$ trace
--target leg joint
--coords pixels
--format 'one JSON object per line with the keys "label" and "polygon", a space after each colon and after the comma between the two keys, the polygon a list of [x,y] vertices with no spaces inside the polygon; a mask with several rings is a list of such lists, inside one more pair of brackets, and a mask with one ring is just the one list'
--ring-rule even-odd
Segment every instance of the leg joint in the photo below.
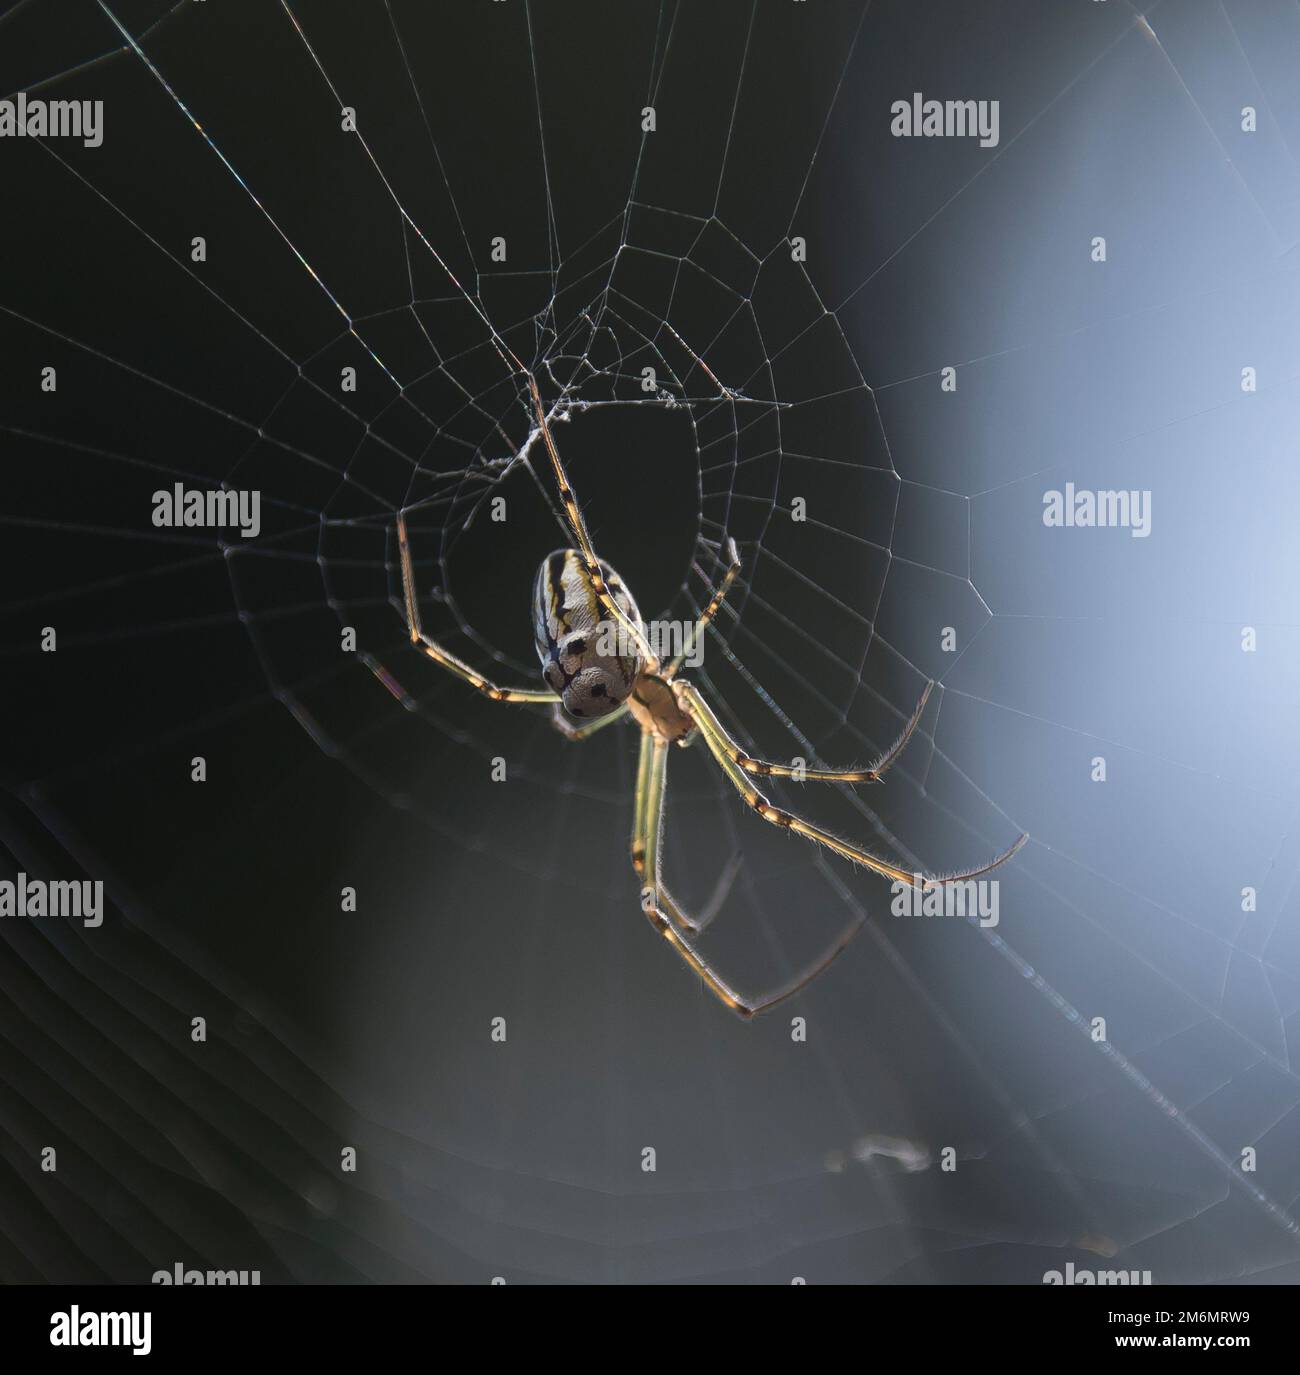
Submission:
{"label": "leg joint", "polygon": [[777,807],[773,806],[764,799],[760,799],[755,805],[760,815],[770,823],[783,828],[790,827],[793,819],[790,814]]}

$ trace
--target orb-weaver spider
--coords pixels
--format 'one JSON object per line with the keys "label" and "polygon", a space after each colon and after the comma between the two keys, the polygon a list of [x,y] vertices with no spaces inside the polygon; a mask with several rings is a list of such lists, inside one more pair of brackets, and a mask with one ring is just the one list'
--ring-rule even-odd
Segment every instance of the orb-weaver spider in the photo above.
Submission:
{"label": "orb-weaver spider", "polygon": [[[648,918],[720,1001],[746,1019],[796,995],[834,960],[861,927],[859,917],[811,967],[773,992],[754,999],[740,994],[716,971],[691,940],[708,924],[688,916],[667,891],[660,870],[668,747],[701,741],[746,804],[766,821],[811,840],[883,877],[911,885],[918,877],[769,802],[752,781],[755,777],[794,778],[818,782],[864,783],[879,781],[915,731],[934,683],[928,684],[898,740],[870,767],[863,769],[799,769],[750,757],[731,737],[697,687],[679,675],[683,654],[664,664],[653,652],[635,602],[615,570],[598,558],[549,426],[535,381],[529,377],[532,407],[552,465],[567,525],[577,546],[550,554],[540,566],[533,586],[533,617],[536,646],[548,688],[502,688],[423,634],[419,615],[405,513],[398,513],[397,528],[407,625],[412,645],[495,702],[552,704],[555,724],[569,739],[580,739],[629,713],[642,731],[631,844],[632,865],[643,881],[642,906]],[[733,539],[727,539],[729,565],[721,583],[696,623],[696,643],[715,617],[742,565]],[[925,888],[977,878],[1010,859],[1028,837],[1023,833],[1010,848],[988,864],[943,878],[919,876]],[[613,623],[623,632],[614,649],[598,632]],[[570,723],[568,714],[585,719],[581,726]]]}

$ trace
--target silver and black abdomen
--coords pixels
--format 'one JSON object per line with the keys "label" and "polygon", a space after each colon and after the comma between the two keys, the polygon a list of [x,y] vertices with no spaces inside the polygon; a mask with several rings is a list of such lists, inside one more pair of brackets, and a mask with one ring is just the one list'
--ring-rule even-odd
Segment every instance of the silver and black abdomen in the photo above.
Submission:
{"label": "silver and black abdomen", "polygon": [[[554,551],[540,565],[533,586],[533,622],[536,647],[546,684],[561,696],[563,706],[572,716],[587,719],[606,715],[625,701],[643,664],[636,646],[622,627],[607,616],[593,588],[580,554],[572,549]],[[618,573],[601,560],[602,577],[614,601],[639,631],[645,630],[636,603]]]}

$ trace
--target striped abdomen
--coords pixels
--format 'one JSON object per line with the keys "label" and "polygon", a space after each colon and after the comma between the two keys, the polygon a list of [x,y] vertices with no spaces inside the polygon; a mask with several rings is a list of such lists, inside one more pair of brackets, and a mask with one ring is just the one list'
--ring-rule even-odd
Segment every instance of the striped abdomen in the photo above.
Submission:
{"label": "striped abdomen", "polygon": [[[536,648],[547,685],[561,696],[564,708],[575,717],[587,719],[604,715],[625,701],[643,664],[636,647],[619,624],[606,616],[594,590],[580,554],[573,549],[553,551],[539,566],[533,588],[533,622]],[[638,630],[644,630],[637,605],[617,572],[601,560],[601,574],[614,601]]]}

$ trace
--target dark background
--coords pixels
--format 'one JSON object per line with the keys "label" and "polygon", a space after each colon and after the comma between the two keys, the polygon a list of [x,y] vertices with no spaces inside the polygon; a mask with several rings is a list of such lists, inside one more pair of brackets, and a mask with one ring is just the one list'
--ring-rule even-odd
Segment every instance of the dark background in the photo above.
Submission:
{"label": "dark background", "polygon": [[[293,10],[337,97],[278,4],[111,5],[176,94],[173,99],[95,4],[10,5],[0,18],[0,90],[106,101],[104,145],[4,140],[3,279],[4,862],[15,872],[104,879],[111,906],[102,929],[5,919],[0,954],[0,1276],[9,1281],[141,1281],[172,1265],[260,1270],[265,1281],[1035,1282],[1060,1267],[1151,1269],[1159,1281],[1294,1277],[1297,1158],[1294,708],[1294,287],[1297,22],[1284,5],[1156,5],[1148,31],[1127,4],[854,4],[302,3]],[[698,906],[735,850],[746,865],[708,947],[745,988],[778,984],[865,912],[852,949],[798,1003],[746,1026],[719,1009],[641,918],[626,852],[637,737],[621,726],[571,747],[536,713],[487,704],[408,650],[401,616],[392,513],[410,504],[428,629],[505,682],[533,681],[527,597],[536,563],[562,540],[544,464],[496,477],[529,430],[524,394],[490,345],[484,315],[554,394],[610,403],[556,427],[597,543],[651,614],[685,618],[705,600],[724,533],[738,539],[746,569],[699,677],[756,752],[864,760],[891,742],[930,675],[942,683],[905,761],[864,808],[833,790],[788,790],[783,801],[936,870],[977,862],[1028,829],[1034,841],[1003,874],[999,931],[890,919],[887,887],[761,825],[696,751],[674,755],[667,840],[673,887]],[[176,481],[261,490],[259,539],[153,528],[151,493]],[[1065,484],[1155,488],[1155,533],[1044,531],[1041,492]],[[889,137],[889,103],[912,93],[1001,100],[1001,146]],[[955,1174],[851,1155],[875,1133],[958,1154]],[[636,382],[648,363],[686,404],[646,408]],[[1265,113],[1256,143],[1235,144],[1236,110],[1254,100]],[[722,404],[681,340],[747,400]],[[1236,377],[1249,361],[1267,382],[1245,413]],[[338,116],[349,103],[388,186]],[[1096,233],[1113,244],[1104,275],[1087,258]],[[1240,655],[1243,624],[1262,628],[1259,659]],[[1110,1033],[1098,1048],[1080,1022],[1100,1014]],[[1088,780],[1096,753],[1113,768],[1105,790]]]}

